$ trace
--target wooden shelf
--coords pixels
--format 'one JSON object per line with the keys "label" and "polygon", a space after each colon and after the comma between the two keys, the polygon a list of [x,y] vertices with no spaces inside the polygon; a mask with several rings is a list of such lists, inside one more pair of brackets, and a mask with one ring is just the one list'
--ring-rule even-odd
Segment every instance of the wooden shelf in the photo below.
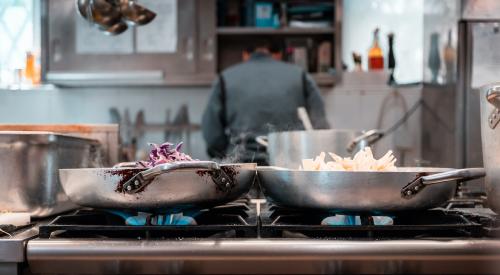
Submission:
{"label": "wooden shelf", "polygon": [[274,29],[276,28],[267,28],[245,27],[217,27],[217,34],[220,36],[254,35],[329,35],[333,35],[335,31],[334,27],[324,28],[292,28],[290,27]]}

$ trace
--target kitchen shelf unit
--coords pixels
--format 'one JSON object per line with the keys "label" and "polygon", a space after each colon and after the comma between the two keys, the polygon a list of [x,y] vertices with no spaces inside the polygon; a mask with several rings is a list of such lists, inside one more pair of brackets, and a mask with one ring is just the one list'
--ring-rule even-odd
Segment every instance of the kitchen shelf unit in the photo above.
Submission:
{"label": "kitchen shelf unit", "polygon": [[[276,3],[333,3],[334,11],[334,20],[330,27],[300,28],[296,27],[266,28],[239,26],[218,26],[217,18],[218,12],[217,0],[184,0],[178,2],[178,43],[176,51],[171,53],[143,53],[117,54],[113,53],[99,54],[83,54],[76,52],[76,21],[82,19],[77,16],[74,3],[64,0],[48,0],[43,2],[42,10],[48,15],[42,18],[42,77],[44,82],[67,87],[77,87],[166,86],[194,86],[209,87],[222,70],[241,61],[241,53],[254,40],[271,38],[280,40],[308,38],[317,43],[326,40],[332,43],[332,67],[337,72],[341,72],[340,49],[342,0],[272,0],[268,2]],[[335,81],[335,76],[311,70],[311,74],[320,86],[332,86]],[[244,0],[224,0],[230,2]],[[69,10],[73,16],[67,16]]]}
{"label": "kitchen shelf unit", "polygon": [[[258,1],[261,2],[284,3],[305,3],[314,5],[316,3],[327,3],[332,5],[333,11],[333,15],[331,26],[327,27],[294,27],[284,26],[276,28],[272,27],[263,27],[232,25],[222,25],[217,21],[216,34],[216,69],[218,73],[231,66],[242,61],[242,52],[250,45],[257,40],[269,40],[276,41],[283,45],[287,45],[287,41],[293,41],[308,40],[308,45],[313,44],[313,46],[308,48],[308,59],[312,59],[308,70],[319,86],[327,87],[334,85],[338,74],[342,69],[341,54],[341,36],[342,4],[342,0],[323,0],[305,1],[283,0],[275,0],[271,1]],[[331,43],[331,68],[334,73],[317,72],[317,47],[322,41],[327,41]],[[217,4],[215,14],[219,15],[218,6]],[[225,0],[228,1],[238,1],[236,0]]]}

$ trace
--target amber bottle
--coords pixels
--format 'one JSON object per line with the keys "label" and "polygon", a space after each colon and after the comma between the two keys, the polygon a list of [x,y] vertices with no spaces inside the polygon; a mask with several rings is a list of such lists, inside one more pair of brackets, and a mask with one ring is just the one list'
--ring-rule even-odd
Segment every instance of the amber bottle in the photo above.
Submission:
{"label": "amber bottle", "polygon": [[368,56],[368,68],[370,71],[373,70],[380,70],[384,68],[384,59],[382,50],[379,45],[379,30],[377,27],[374,32],[373,42],[372,46],[369,51]]}

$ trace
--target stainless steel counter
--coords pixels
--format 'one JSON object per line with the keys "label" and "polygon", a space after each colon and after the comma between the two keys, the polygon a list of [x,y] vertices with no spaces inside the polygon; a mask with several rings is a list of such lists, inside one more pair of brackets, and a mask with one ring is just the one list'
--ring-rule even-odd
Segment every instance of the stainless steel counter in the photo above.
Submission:
{"label": "stainless steel counter", "polygon": [[27,241],[31,239],[36,237],[38,233],[38,227],[33,227],[17,234],[15,234],[11,237],[7,236],[0,238],[0,274],[17,274],[20,272],[19,268],[19,264],[23,263],[26,259],[25,254],[25,248]]}
{"label": "stainless steel counter", "polygon": [[500,273],[500,240],[475,239],[471,240],[406,240],[372,241],[278,239],[262,239],[170,240],[114,240],[92,239],[54,239],[34,239],[27,244],[27,257],[30,268],[34,273],[89,274],[125,274],[196,273],[268,273],[350,273],[363,274],[372,273],[469,274],[485,274]]}

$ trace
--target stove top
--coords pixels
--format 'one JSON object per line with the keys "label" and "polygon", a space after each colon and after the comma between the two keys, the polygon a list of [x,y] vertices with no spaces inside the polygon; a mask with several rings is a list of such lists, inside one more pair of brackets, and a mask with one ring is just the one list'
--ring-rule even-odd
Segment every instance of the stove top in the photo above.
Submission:
{"label": "stove top", "polygon": [[498,238],[500,229],[500,218],[487,208],[479,207],[475,204],[451,203],[446,207],[417,212],[408,212],[387,216],[353,216],[337,215],[323,211],[289,209],[266,203],[252,202],[248,199],[242,199],[221,206],[172,215],[163,215],[106,210],[82,209],[75,212],[58,216],[48,224],[39,226],[39,237],[44,239],[53,238],[159,239],[202,238],[312,238],[347,240],[378,240],[417,239]]}
{"label": "stove top", "polygon": [[[440,208],[401,215],[370,217],[336,216],[326,212],[282,208],[268,203],[253,203],[246,198],[223,206],[182,214],[190,218],[132,213],[86,209],[57,217],[47,224],[39,226],[39,237],[27,242],[26,252],[29,269],[35,273],[74,274],[75,269],[84,274],[163,274],[167,273],[266,274],[273,272],[292,274],[323,273],[385,274],[392,273],[447,274],[495,274],[500,272],[500,219],[490,210],[475,202],[469,203],[463,201]],[[182,224],[176,224],[173,220],[180,220]],[[343,224],[338,221],[348,221]]]}

